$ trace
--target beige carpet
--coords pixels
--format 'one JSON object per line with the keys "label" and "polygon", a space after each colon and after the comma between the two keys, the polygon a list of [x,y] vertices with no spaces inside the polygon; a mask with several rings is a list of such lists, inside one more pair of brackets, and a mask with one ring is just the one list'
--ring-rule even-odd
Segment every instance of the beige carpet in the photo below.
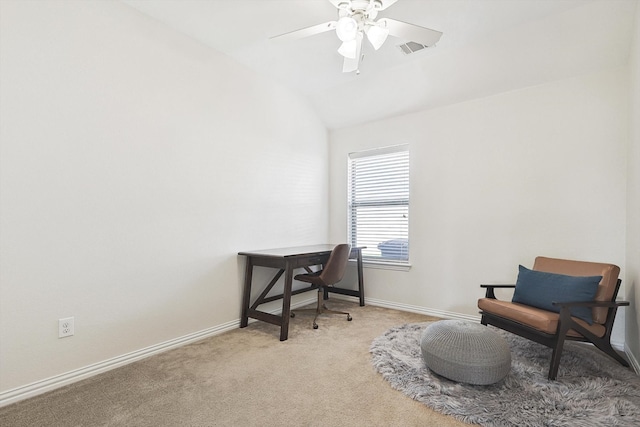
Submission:
{"label": "beige carpet", "polygon": [[333,298],[329,303],[330,307],[351,312],[354,321],[348,322],[343,316],[330,315],[319,318],[319,329],[312,330],[310,314],[300,314],[291,320],[288,341],[279,342],[279,327],[260,322],[157,355],[49,393],[0,409],[0,425],[4,427],[17,426],[328,426],[459,426],[466,425],[453,418],[436,413],[392,388],[372,367],[369,350],[372,340],[394,325],[435,320],[426,316],[369,306],[363,307]]}

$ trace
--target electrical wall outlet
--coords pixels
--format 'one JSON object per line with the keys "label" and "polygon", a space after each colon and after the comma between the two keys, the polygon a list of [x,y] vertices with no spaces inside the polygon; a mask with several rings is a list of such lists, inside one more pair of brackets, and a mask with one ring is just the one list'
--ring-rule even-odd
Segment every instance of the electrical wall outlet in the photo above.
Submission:
{"label": "electrical wall outlet", "polygon": [[69,336],[73,336],[74,334],[74,317],[69,317],[67,318],[59,319],[59,338],[67,337]]}

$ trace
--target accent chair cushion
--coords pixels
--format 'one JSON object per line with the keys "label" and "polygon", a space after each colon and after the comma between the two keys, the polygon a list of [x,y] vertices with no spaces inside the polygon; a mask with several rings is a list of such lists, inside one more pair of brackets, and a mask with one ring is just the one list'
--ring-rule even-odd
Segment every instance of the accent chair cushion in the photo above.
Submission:
{"label": "accent chair cushion", "polygon": [[[482,298],[478,300],[478,306],[482,312],[508,319],[533,328],[545,333],[552,335],[556,334],[558,329],[559,313],[541,309],[532,306],[520,304],[502,300],[487,298]],[[607,330],[605,326],[595,321],[591,326],[582,319],[574,318],[575,322],[598,337],[603,337]],[[573,329],[569,329],[567,336],[578,337],[584,336]]]}
{"label": "accent chair cushion", "polygon": [[[552,302],[562,302],[593,301],[603,276],[574,276],[530,270],[520,265],[518,277],[512,302],[523,304],[554,312],[559,312],[560,308],[552,304]],[[572,307],[571,315],[583,320],[589,324],[593,324],[592,308],[586,307]]]}
{"label": "accent chair cushion", "polygon": [[[532,269],[536,271],[548,272],[573,276],[593,276],[602,275],[602,279],[594,300],[604,302],[610,302],[616,293],[618,277],[620,273],[620,268],[613,264],[561,259],[537,256]],[[599,307],[593,309],[593,319],[595,323],[605,324],[608,313],[608,307]]]}

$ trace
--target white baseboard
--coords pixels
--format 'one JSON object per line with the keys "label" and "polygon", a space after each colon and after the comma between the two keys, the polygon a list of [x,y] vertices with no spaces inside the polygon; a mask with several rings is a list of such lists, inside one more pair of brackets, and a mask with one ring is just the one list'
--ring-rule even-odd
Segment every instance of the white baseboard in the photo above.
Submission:
{"label": "white baseboard", "polygon": [[171,340],[128,353],[100,362],[13,389],[0,393],[0,407],[8,405],[76,382],[151,356],[166,351],[239,327],[240,321],[236,320],[230,322],[190,334]]}
{"label": "white baseboard", "polygon": [[636,374],[640,375],[640,363],[638,360],[626,344],[624,346],[624,351],[630,363],[630,364],[636,373]]}
{"label": "white baseboard", "polygon": [[[0,407],[8,405],[50,391],[134,362],[181,346],[239,328],[240,320],[238,319],[164,342],[125,354],[36,382],[19,387],[0,393]],[[290,305],[292,309],[316,302],[316,297]],[[282,309],[271,312],[271,314],[279,314]],[[249,319],[250,324],[257,320]]]}
{"label": "white baseboard", "polygon": [[405,304],[388,301],[367,298],[365,303],[375,306],[409,312],[432,316],[447,319],[455,319],[466,320],[476,322],[480,322],[481,316],[477,315],[469,315],[452,312]]}

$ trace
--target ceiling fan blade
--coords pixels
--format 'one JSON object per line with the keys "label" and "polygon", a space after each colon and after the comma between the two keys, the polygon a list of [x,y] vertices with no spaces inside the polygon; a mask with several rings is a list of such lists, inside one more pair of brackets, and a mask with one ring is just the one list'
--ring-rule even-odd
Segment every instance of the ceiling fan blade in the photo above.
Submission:
{"label": "ceiling fan blade", "polygon": [[427,46],[431,46],[438,42],[442,34],[442,32],[388,18],[381,18],[378,23],[389,29],[389,34],[393,36],[422,44]]}
{"label": "ceiling fan blade", "polygon": [[285,41],[294,40],[311,36],[332,30],[336,30],[337,22],[335,21],[328,21],[330,22],[323,23],[297,30],[271,37],[270,36],[270,40]]}
{"label": "ceiling fan blade", "polygon": [[343,64],[343,73],[353,72],[354,71],[358,71],[359,67],[359,63],[361,58],[361,51],[363,38],[360,32],[357,37],[356,43],[356,54],[354,58],[345,57]]}

